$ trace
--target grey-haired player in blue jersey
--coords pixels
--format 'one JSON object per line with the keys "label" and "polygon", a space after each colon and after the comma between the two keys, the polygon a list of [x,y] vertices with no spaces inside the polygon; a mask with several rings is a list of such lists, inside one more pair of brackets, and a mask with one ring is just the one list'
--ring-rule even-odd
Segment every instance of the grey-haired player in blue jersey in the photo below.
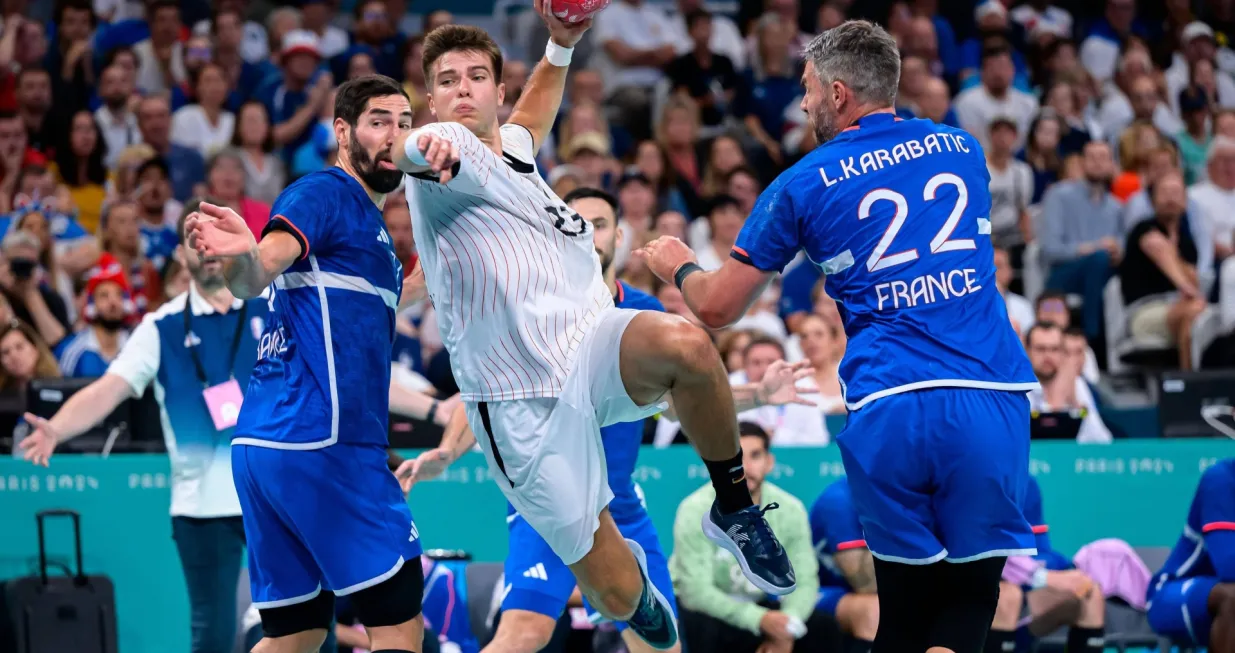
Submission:
{"label": "grey-haired player in blue jersey", "polygon": [[838,441],[867,544],[875,559],[881,617],[873,653],[981,652],[997,604],[999,581],[1006,556],[1035,554],[1034,535],[1020,508],[1028,474],[1029,408],[1026,392],[1038,385],[996,285],[990,230],[989,174],[978,139],[963,131],[924,120],[898,120],[893,109],[901,70],[897,44],[882,28],[865,21],[849,21],[817,37],[807,48],[803,106],[821,145],[780,176],[759,198],[725,266],[713,272],[702,272],[689,248],[674,238],[659,238],[640,252],[659,278],[677,283],[689,307],[710,327],[722,327],[740,318],[770,280],[802,250],[826,277],[826,292],[837,301],[849,341],[839,374],[850,417]]}

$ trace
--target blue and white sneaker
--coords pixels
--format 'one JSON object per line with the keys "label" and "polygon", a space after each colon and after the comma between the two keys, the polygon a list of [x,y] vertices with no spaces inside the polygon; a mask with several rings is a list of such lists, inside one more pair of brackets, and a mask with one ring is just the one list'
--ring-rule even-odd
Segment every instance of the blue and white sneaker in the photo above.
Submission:
{"label": "blue and white sneaker", "polygon": [[634,554],[643,577],[644,587],[641,603],[627,622],[630,629],[650,646],[658,650],[668,650],[678,643],[678,629],[675,615],[667,599],[655,586],[650,579],[647,567],[646,555],[641,545],[630,539],[625,540]]}
{"label": "blue and white sneaker", "polygon": [[778,504],[772,503],[762,509],[757,506],[751,506],[732,514],[722,515],[715,501],[702,521],[703,531],[710,540],[733,555],[737,560],[746,578],[759,589],[771,595],[780,596],[791,593],[796,587],[796,580],[792,564],[764,516],[766,512],[779,508]]}

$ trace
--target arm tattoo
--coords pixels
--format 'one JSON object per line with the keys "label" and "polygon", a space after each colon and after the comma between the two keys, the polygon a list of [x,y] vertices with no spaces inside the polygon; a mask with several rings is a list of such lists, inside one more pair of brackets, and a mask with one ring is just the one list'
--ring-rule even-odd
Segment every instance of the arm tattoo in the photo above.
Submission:
{"label": "arm tattoo", "polygon": [[873,556],[867,548],[858,548],[836,553],[834,557],[835,563],[856,593],[876,593],[877,589],[875,572],[873,562]]}

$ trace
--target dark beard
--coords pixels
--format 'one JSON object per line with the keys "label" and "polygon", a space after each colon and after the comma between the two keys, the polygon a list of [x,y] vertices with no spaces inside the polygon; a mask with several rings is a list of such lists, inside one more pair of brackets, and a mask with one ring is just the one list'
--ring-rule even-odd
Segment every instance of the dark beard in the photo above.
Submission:
{"label": "dark beard", "polygon": [[115,97],[103,98],[103,102],[113,113],[117,113],[124,108],[127,102],[127,98],[124,96],[117,96]]}
{"label": "dark beard", "polygon": [[[376,193],[385,194],[395,191],[403,179],[403,173],[398,170],[383,170],[378,168],[377,164],[360,145],[354,136],[348,147],[348,154],[353,167],[364,183]],[[378,154],[381,160],[390,161],[390,153]]]}
{"label": "dark beard", "polygon": [[99,317],[94,320],[94,324],[111,333],[115,333],[123,329],[127,326],[127,320],[122,318],[118,319]]}

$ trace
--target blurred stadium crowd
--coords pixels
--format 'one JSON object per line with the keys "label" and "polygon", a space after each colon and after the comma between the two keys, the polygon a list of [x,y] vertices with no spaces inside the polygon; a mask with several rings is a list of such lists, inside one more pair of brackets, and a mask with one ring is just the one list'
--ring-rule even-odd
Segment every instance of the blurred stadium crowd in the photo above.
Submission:
{"label": "blurred stadium crowd", "polygon": [[[613,0],[578,49],[558,124],[537,163],[559,196],[582,185],[603,188],[618,196],[623,240],[615,259],[622,282],[654,294],[670,311],[694,320],[674,285],[661,284],[629,252],[661,234],[689,242],[706,270],[721,266],[763,186],[817,145],[799,105],[802,48],[814,34],[855,16],[878,20],[899,41],[903,54],[898,113],[962,127],[983,142],[989,164],[998,285],[1044,387],[1031,396],[1036,412],[1072,415],[1066,436],[1088,444],[1112,441],[1097,389],[1104,379],[1235,365],[1235,50],[1235,3],[1228,0],[1113,1],[1078,3],[919,0],[854,4],[851,0],[749,0],[711,9],[700,0]],[[333,162],[332,97],[338,81],[376,72],[402,80],[420,125],[431,121],[421,57],[423,34],[456,18],[443,9],[420,15],[404,0],[302,0],[288,4],[154,0],[2,0],[0,12],[0,390],[22,405],[29,382],[50,377],[99,377],[142,316],[188,289],[189,273],[178,255],[177,220],[190,197],[208,197],[237,211],[259,235],[275,198],[290,181]],[[774,360],[809,360],[816,372],[817,406],[763,407],[739,417],[765,432],[772,446],[829,444],[825,415],[846,412],[836,370],[846,347],[839,309],[824,291],[818,266],[800,257],[737,325],[714,334],[734,382],[756,382]],[[457,393],[429,305],[401,314],[395,379],[444,398]],[[504,2],[482,21],[505,46],[505,110],[514,107],[547,34],[532,11],[519,14]],[[406,204],[396,192],[384,206],[388,229],[406,270],[417,258]],[[672,421],[650,420],[645,441],[663,446],[683,440]]]}

